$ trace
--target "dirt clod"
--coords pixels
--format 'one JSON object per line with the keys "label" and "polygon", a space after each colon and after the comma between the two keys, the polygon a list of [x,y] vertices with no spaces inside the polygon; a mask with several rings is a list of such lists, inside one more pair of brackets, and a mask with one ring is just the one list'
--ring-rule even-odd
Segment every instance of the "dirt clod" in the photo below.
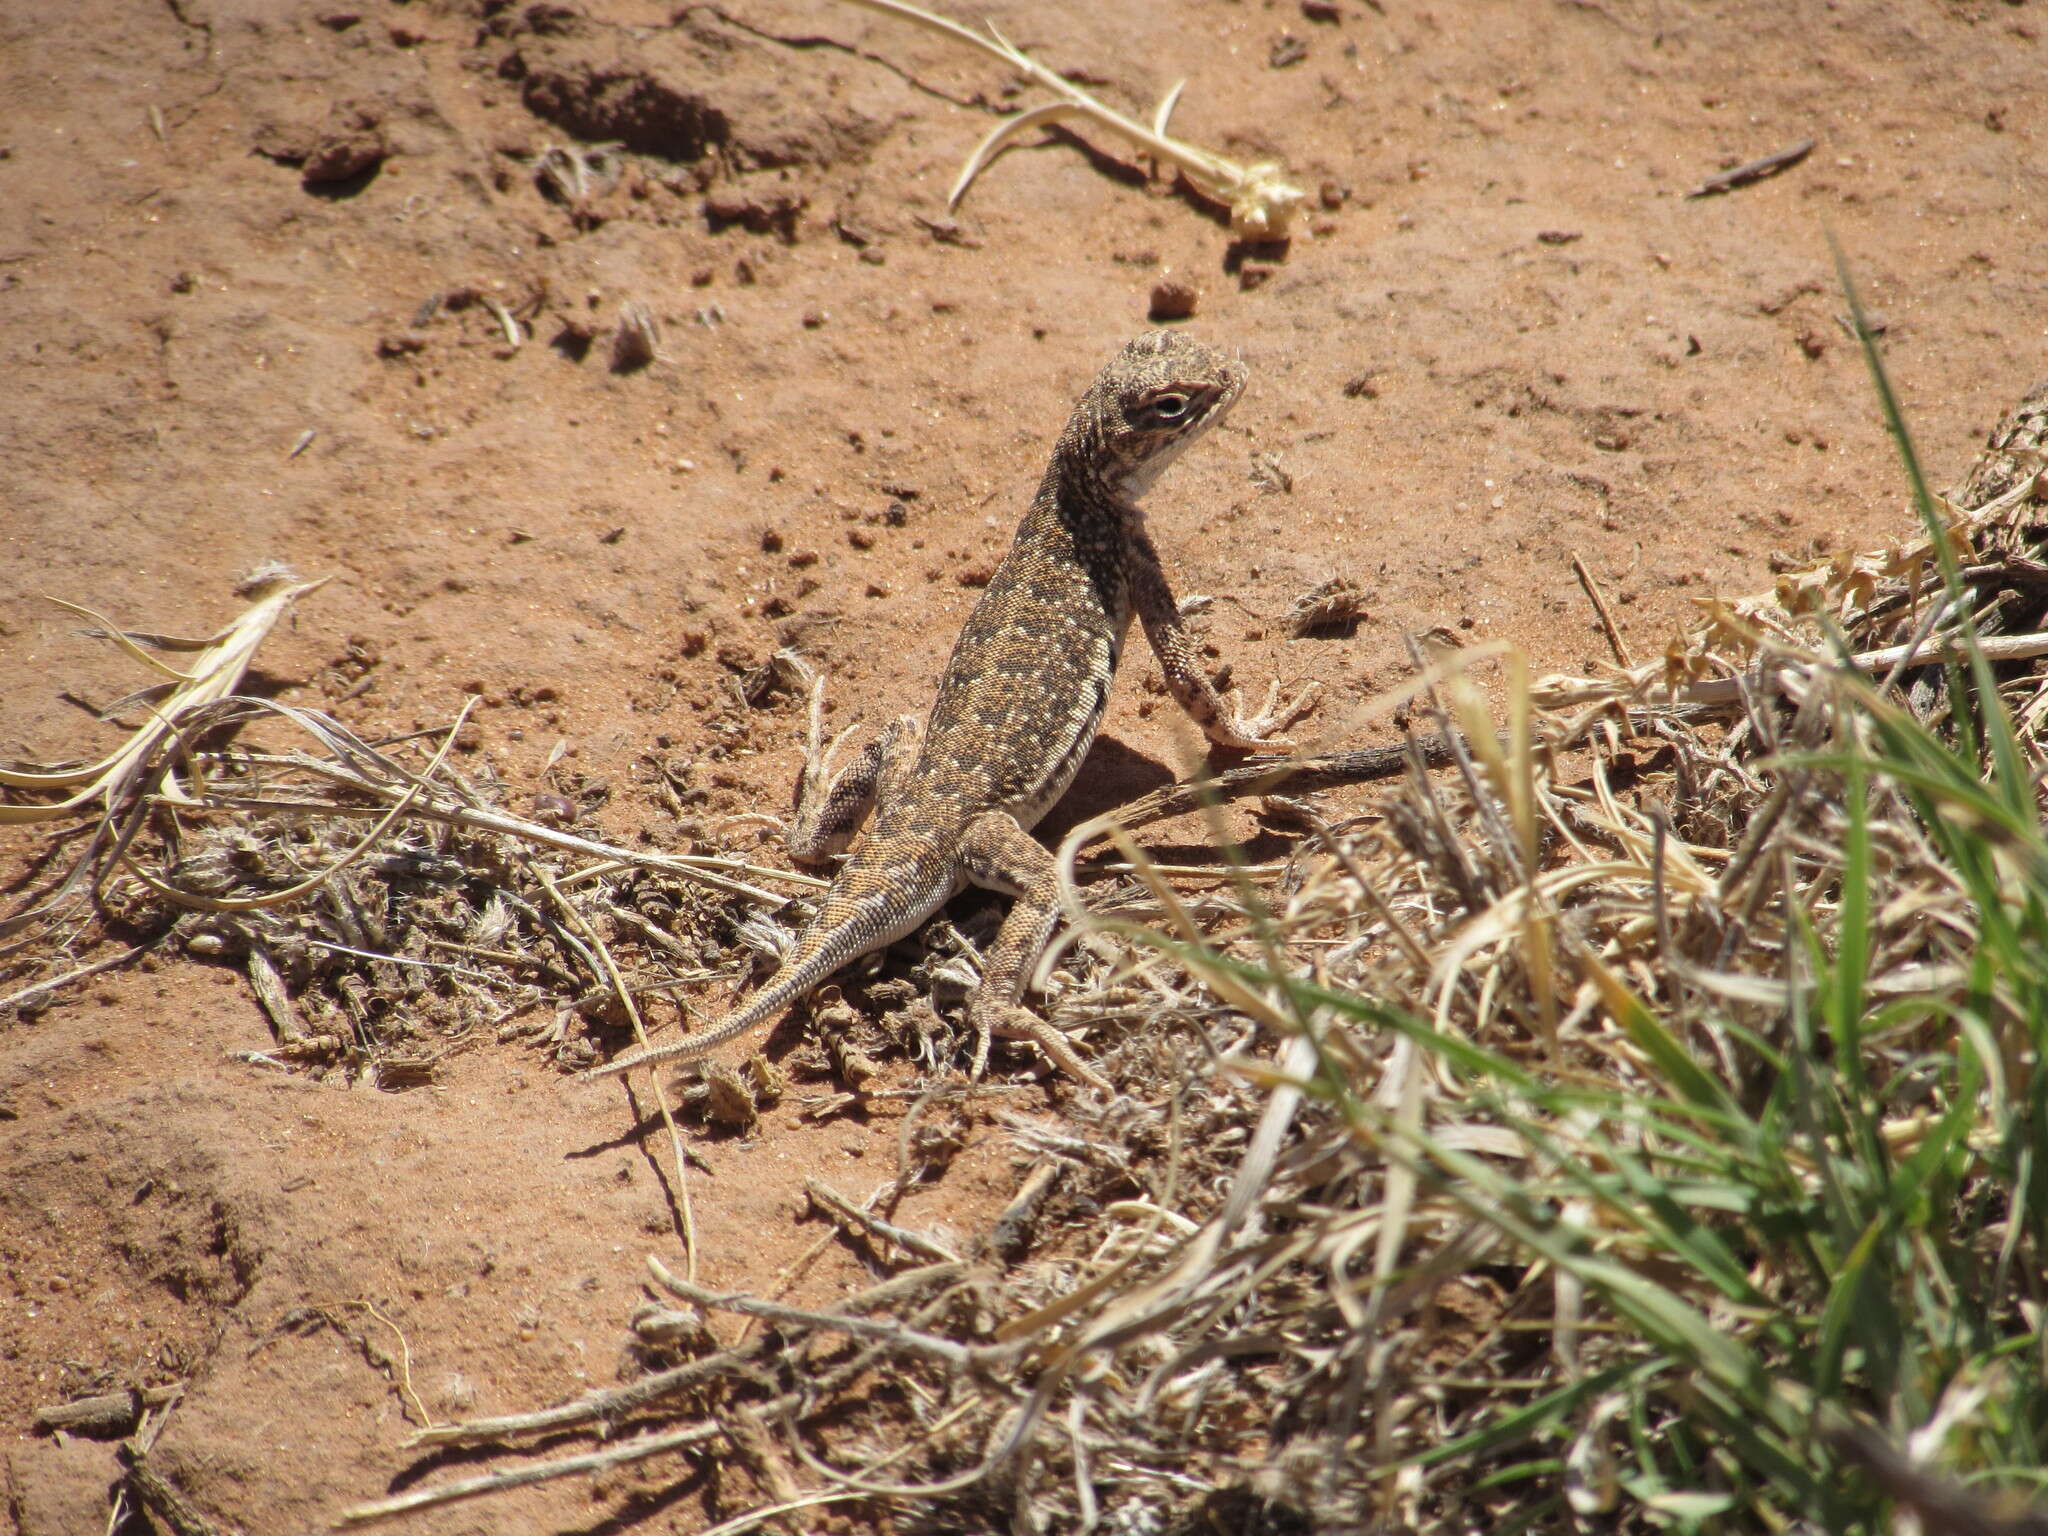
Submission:
{"label": "dirt clod", "polygon": [[1195,315],[1199,300],[1199,291],[1192,283],[1176,280],[1168,280],[1156,284],[1151,291],[1148,318],[1157,324],[1187,319]]}

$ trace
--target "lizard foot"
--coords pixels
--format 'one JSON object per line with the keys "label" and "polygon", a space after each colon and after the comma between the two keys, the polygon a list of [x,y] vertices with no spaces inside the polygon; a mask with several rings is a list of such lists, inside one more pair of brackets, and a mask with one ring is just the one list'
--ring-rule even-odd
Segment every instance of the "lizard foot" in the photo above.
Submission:
{"label": "lizard foot", "polygon": [[1273,752],[1291,750],[1295,744],[1291,739],[1267,734],[1284,730],[1309,714],[1316,706],[1322,690],[1320,683],[1311,682],[1287,699],[1282,699],[1280,682],[1276,679],[1270,684],[1265,700],[1257,712],[1248,716],[1238,709],[1223,730],[1210,732],[1216,744],[1243,751]]}
{"label": "lizard foot", "polygon": [[1115,1087],[1081,1058],[1069,1040],[1049,1023],[1019,1005],[990,1002],[971,1003],[969,1013],[978,1038],[971,1074],[974,1080],[980,1080],[985,1071],[992,1036],[1030,1041],[1072,1078],[1105,1093],[1115,1094]]}

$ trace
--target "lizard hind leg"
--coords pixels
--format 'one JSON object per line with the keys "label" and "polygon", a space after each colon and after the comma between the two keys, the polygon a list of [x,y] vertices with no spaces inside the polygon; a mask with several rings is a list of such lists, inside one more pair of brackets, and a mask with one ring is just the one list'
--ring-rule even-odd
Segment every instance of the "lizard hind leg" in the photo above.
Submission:
{"label": "lizard hind leg", "polygon": [[982,981],[968,1002],[969,1019],[978,1036],[972,1075],[978,1079],[984,1072],[992,1036],[1030,1040],[1067,1074],[1106,1093],[1114,1093],[1113,1085],[1084,1061],[1064,1035],[1020,1004],[1028,977],[1049,940],[1058,915],[1058,878],[1055,857],[1026,833],[1012,815],[995,810],[976,817],[966,829],[958,850],[962,872],[975,884],[1014,896],[1013,904],[985,958]]}
{"label": "lizard hind leg", "polygon": [[845,852],[876,805],[886,805],[900,789],[914,763],[922,734],[917,717],[905,714],[890,723],[836,776],[832,771],[832,760],[851,727],[825,746],[822,733],[823,675],[812,683],[804,769],[798,781],[795,815],[784,842],[791,857],[800,864],[820,865]]}

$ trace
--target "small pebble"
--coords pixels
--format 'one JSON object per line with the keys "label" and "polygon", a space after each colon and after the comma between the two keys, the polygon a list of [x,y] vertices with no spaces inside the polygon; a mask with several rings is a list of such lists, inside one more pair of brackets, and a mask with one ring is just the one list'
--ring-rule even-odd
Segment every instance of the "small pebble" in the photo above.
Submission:
{"label": "small pebble", "polygon": [[1310,52],[1306,42],[1289,34],[1282,34],[1272,45],[1269,55],[1269,67],[1277,70],[1287,68],[1302,62]]}
{"label": "small pebble", "polygon": [[1188,319],[1196,313],[1200,293],[1191,283],[1175,280],[1167,280],[1155,284],[1151,291],[1148,315],[1150,320],[1156,323]]}

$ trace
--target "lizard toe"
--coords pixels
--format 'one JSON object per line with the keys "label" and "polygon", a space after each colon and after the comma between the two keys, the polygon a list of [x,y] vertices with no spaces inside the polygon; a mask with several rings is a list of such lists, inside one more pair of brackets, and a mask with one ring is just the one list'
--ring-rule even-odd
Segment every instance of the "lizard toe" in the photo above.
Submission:
{"label": "lizard toe", "polygon": [[[1115,1093],[1114,1086],[1081,1057],[1067,1037],[1046,1021],[1020,1005],[989,1000],[971,1006],[971,1019],[984,1042],[991,1036],[1028,1041],[1035,1045],[1063,1071],[1078,1081],[1105,1093]],[[977,1073],[985,1060],[986,1044],[977,1051]]]}

